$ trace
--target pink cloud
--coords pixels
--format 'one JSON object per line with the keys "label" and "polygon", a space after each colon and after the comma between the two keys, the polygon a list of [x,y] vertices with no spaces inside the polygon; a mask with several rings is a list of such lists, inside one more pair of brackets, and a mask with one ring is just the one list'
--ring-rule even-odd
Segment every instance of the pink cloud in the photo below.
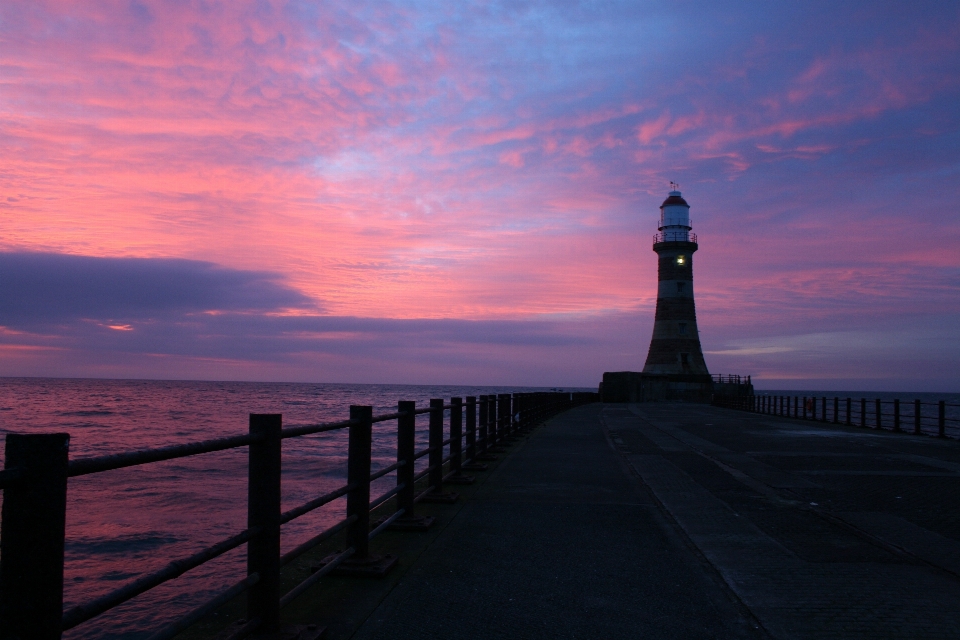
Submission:
{"label": "pink cloud", "polygon": [[[925,295],[897,274],[958,267],[952,249],[956,221],[934,224],[908,217],[909,192],[933,181],[952,199],[950,143],[960,74],[948,61],[956,58],[959,20],[952,14],[907,38],[886,34],[815,45],[782,24],[762,39],[754,31],[720,35],[682,15],[691,32],[716,38],[711,50],[637,38],[642,24],[600,22],[591,46],[573,47],[559,36],[570,17],[544,10],[550,19],[515,9],[508,19],[480,6],[444,9],[357,3],[353,5],[147,3],[143,14],[120,2],[95,5],[12,2],[1,11],[3,30],[0,130],[5,156],[0,182],[1,247],[104,256],[181,257],[273,272],[336,315],[401,318],[527,318],[551,314],[623,313],[652,302],[650,235],[668,179],[683,182],[702,241],[698,290],[712,323],[757,326],[774,320],[773,300],[802,321],[832,313],[849,317],[904,305],[927,309]],[[756,247],[743,241],[746,232],[764,237]],[[851,294],[860,302],[849,310],[840,303]]]}

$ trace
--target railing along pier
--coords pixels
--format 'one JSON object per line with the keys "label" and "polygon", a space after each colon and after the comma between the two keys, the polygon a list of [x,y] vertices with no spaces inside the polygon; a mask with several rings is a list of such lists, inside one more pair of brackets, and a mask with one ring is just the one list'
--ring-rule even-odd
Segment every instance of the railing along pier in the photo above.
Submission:
{"label": "railing along pier", "polygon": [[952,404],[942,400],[934,402],[924,402],[919,399],[903,403],[897,398],[887,400],[876,398],[872,403],[866,398],[861,398],[856,403],[853,398],[789,396],[783,395],[758,394],[747,396],[714,396],[713,405],[757,413],[776,415],[820,422],[877,429],[889,429],[894,432],[909,432],[916,435],[960,438],[960,404]]}
{"label": "railing along pier", "polygon": [[[431,526],[432,518],[415,514],[417,502],[456,499],[456,494],[444,493],[443,484],[469,481],[463,470],[482,470],[494,449],[560,411],[599,400],[596,393],[533,392],[461,398],[431,400],[428,408],[417,408],[414,401],[399,401],[397,412],[374,417],[371,406],[351,406],[348,420],[283,428],[280,414],[251,414],[248,434],[91,458],[69,459],[69,434],[6,434],[5,467],[0,473],[0,487],[4,492],[0,541],[0,639],[54,640],[70,630],[237,547],[247,545],[247,574],[223,592],[152,635],[150,640],[169,639],[240,594],[247,592],[247,623],[231,636],[235,640],[253,632],[277,628],[281,609],[337,568],[361,575],[380,575],[392,565],[390,559],[372,552],[370,541],[387,528],[412,531]],[[65,523],[69,478],[242,447],[248,447],[248,475],[247,528],[225,539],[135,579],[106,594],[63,611]],[[281,511],[281,452],[283,439],[348,429],[346,484],[285,512]],[[282,526],[346,495],[345,517],[281,555]],[[346,537],[345,550],[325,561],[322,568],[285,594],[280,594],[282,568],[325,541],[342,532]],[[397,420],[397,462],[376,471],[371,470],[373,424]],[[427,448],[416,451],[417,415],[429,414],[429,440]],[[371,500],[371,483],[396,471],[396,487]],[[397,506],[391,514],[371,524],[371,511],[393,499]],[[416,460],[428,456],[428,465],[417,473]],[[444,416],[449,414],[448,437],[444,439]],[[425,479],[427,485],[418,493],[417,482]]]}

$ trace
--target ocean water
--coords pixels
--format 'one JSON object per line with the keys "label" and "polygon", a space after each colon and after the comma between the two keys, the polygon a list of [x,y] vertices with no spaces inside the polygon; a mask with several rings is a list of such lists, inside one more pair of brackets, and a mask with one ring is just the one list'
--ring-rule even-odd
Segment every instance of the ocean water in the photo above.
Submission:
{"label": "ocean water", "polygon": [[[99,380],[0,378],[0,433],[69,432],[71,458],[94,456],[247,433],[249,413],[282,413],[284,427],[347,419],[350,404],[373,405],[375,415],[395,412],[398,400],[413,400],[426,407],[429,399],[544,390],[524,387],[487,387]],[[241,448],[73,478],[68,484],[64,609],[105,594],[135,578],[243,530],[246,522],[247,448]],[[63,634],[68,639],[144,638],[245,576],[245,546],[240,547]],[[283,440],[282,509],[287,510],[345,484],[347,430]],[[345,497],[283,526],[282,553],[343,518]],[[396,453],[396,421],[374,424],[373,470],[393,464]],[[377,480],[370,493],[376,497],[396,485],[394,473]],[[417,418],[418,450],[427,444],[427,417]],[[426,457],[418,461],[417,470],[426,466]]]}

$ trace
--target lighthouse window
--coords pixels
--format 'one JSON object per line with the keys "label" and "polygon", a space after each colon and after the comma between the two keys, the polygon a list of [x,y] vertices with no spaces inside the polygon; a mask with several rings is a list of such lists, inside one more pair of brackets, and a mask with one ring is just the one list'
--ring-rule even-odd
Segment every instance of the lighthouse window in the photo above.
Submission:
{"label": "lighthouse window", "polygon": [[684,265],[685,263],[685,256],[679,255],[681,256],[677,256],[676,260],[676,264],[679,265]]}
{"label": "lighthouse window", "polygon": [[683,293],[685,289],[685,282],[678,282],[676,283],[677,287],[677,292],[679,293]]}
{"label": "lighthouse window", "polygon": [[678,323],[679,333],[679,334],[683,335],[686,334],[687,328],[687,323]]}
{"label": "lighthouse window", "polygon": [[688,355],[690,355],[686,353],[682,353],[680,354],[681,358],[681,364],[685,366],[689,364],[688,359]]}

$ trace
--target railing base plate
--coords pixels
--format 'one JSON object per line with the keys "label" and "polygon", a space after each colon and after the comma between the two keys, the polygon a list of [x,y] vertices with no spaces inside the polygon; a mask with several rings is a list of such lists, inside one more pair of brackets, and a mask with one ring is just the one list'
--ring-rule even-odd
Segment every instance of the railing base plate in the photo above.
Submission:
{"label": "railing base plate", "polygon": [[[431,516],[413,516],[411,517],[400,517],[388,526],[386,530],[401,531],[411,531],[420,532],[428,530],[435,523],[435,518]],[[375,522],[371,527],[374,528],[386,520],[386,517]]]}
{"label": "railing base plate", "polygon": [[[307,625],[283,623],[278,629],[267,632],[259,632],[255,631],[244,637],[254,640],[321,640],[325,637],[326,626],[311,624]],[[235,636],[245,625],[245,621],[238,621],[216,636],[216,640],[226,640]]]}
{"label": "railing base plate", "polygon": [[[372,554],[364,558],[357,559],[351,558],[344,561],[332,571],[330,575],[339,576],[374,578],[380,578],[385,577],[387,573],[397,565],[397,557],[390,554],[378,555]],[[311,567],[311,571],[317,571],[336,558],[342,552],[337,552],[326,557],[317,564]]]}
{"label": "railing base plate", "polygon": [[461,469],[468,471],[487,471],[488,465],[480,463],[468,463],[462,465]]}
{"label": "railing base plate", "polygon": [[465,485],[472,484],[475,482],[475,478],[476,477],[462,474],[456,474],[448,477],[443,480],[444,484]]}
{"label": "railing base plate", "polygon": [[421,498],[421,502],[429,503],[453,504],[459,499],[459,493],[455,492],[432,492],[426,494]]}

